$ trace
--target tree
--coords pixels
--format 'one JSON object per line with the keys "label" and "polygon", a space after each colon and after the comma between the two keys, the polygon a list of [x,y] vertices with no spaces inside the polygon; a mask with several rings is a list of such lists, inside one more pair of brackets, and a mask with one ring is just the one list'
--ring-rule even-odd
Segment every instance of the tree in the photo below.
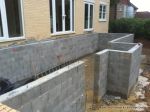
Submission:
{"label": "tree", "polygon": [[110,6],[114,6],[121,0],[110,0]]}

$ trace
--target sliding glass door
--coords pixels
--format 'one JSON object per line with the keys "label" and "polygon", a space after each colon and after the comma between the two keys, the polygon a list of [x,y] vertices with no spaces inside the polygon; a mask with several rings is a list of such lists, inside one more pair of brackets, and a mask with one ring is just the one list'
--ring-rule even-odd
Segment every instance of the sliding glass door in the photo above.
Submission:
{"label": "sliding glass door", "polygon": [[73,31],[73,25],[74,9],[74,0],[50,0],[50,9],[51,25],[51,32],[55,34],[55,33],[59,33]]}

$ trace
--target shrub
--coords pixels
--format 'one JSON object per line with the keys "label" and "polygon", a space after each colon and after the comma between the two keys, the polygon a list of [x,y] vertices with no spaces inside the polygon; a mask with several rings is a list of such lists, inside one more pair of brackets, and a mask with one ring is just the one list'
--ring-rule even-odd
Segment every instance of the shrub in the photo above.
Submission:
{"label": "shrub", "polygon": [[146,38],[150,39],[150,20],[147,20],[144,25],[145,33]]}
{"label": "shrub", "polygon": [[150,40],[150,20],[135,19],[137,18],[131,19],[124,18],[122,19],[111,21],[110,20],[109,31],[109,32],[114,33],[134,33],[136,38],[138,37],[142,37],[149,38]]}

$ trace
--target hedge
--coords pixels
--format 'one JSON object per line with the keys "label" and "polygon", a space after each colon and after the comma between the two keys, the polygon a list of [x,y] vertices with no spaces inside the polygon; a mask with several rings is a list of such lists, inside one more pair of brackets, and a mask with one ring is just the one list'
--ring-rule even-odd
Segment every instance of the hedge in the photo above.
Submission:
{"label": "hedge", "polygon": [[135,19],[137,18],[131,19],[129,19],[125,18],[127,19],[123,18],[125,19],[113,20],[115,21],[110,21],[109,30],[110,33],[134,33],[136,38],[140,37],[144,37],[145,38],[150,39],[150,19],[144,19],[146,20],[140,19]]}

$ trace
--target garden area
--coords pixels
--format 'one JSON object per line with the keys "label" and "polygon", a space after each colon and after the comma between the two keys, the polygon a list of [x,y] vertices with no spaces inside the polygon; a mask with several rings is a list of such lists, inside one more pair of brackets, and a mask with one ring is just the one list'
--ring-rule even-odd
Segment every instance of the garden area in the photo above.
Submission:
{"label": "garden area", "polygon": [[135,38],[137,39],[138,38],[146,39],[150,40],[150,19],[143,19],[131,18],[131,19],[124,18],[122,19],[110,21],[109,28],[109,32],[112,33],[131,33],[135,34]]}

